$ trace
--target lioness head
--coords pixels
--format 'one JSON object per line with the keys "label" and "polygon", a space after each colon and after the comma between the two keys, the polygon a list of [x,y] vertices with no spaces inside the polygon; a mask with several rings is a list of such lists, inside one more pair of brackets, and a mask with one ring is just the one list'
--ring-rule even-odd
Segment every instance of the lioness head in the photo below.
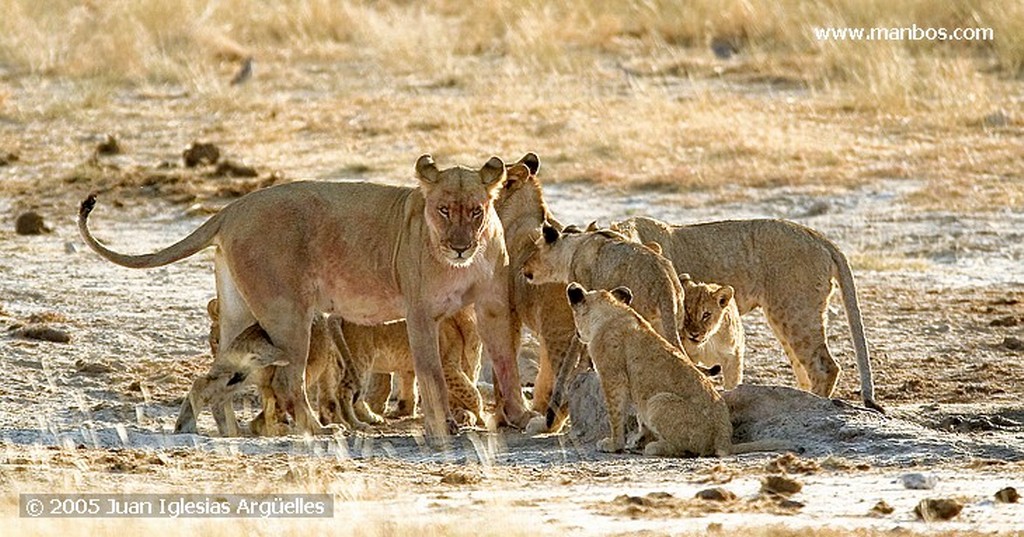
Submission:
{"label": "lioness head", "polygon": [[680,278],[684,291],[684,307],[683,324],[681,331],[683,337],[695,343],[701,344],[718,331],[730,302],[734,296],[734,287],[698,282],[694,282],[688,274],[681,274]]}
{"label": "lioness head", "polygon": [[[625,315],[630,315],[628,306],[632,300],[632,293],[628,287],[617,287],[611,291],[599,290],[588,291],[578,283],[574,282],[568,285],[566,289],[567,297],[571,307],[579,339],[583,344],[589,344],[608,320]],[[635,317],[635,313],[629,316]]]}
{"label": "lioness head", "polygon": [[542,229],[542,236],[536,240],[536,251],[524,262],[523,273],[524,277],[532,283],[537,284],[568,281],[571,270],[572,258],[579,243],[584,237],[576,226],[568,226],[561,231],[545,222]]}
{"label": "lioness head", "polygon": [[506,177],[506,166],[500,158],[494,156],[478,170],[457,166],[440,170],[430,155],[422,155],[416,163],[416,171],[425,200],[425,219],[430,235],[430,243],[438,257],[453,266],[462,267],[470,264],[475,254],[486,245],[485,234],[501,227],[493,207],[493,203]]}
{"label": "lioness head", "polygon": [[504,224],[506,219],[513,220],[531,217],[530,220],[539,224],[546,220],[547,212],[539,182],[536,176],[540,167],[539,157],[533,153],[527,153],[517,162],[507,166],[507,177],[495,203],[496,211]]}

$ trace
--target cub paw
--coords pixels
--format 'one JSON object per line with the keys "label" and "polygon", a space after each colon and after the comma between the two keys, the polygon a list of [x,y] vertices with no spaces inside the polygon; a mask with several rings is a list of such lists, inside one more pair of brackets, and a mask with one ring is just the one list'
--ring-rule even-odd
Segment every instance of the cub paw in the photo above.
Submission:
{"label": "cub paw", "polygon": [[609,437],[610,438],[605,438],[597,442],[597,451],[605,453],[617,453],[623,451],[623,446]]}
{"label": "cub paw", "polygon": [[545,416],[538,415],[532,418],[528,423],[525,429],[525,433],[531,436],[535,436],[540,434],[544,434],[548,432],[547,421]]}

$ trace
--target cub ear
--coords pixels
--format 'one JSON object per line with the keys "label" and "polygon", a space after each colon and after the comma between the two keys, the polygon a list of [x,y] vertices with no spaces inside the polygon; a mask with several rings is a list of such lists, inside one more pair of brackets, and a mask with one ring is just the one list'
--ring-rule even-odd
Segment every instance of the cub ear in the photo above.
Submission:
{"label": "cub ear", "polygon": [[503,161],[499,158],[495,156],[489,159],[479,171],[481,182],[485,185],[491,186],[497,184],[502,184],[506,177],[506,167]]}
{"label": "cub ear", "polygon": [[216,322],[219,320],[219,301],[217,298],[213,298],[208,302],[207,307],[207,311],[211,321]]}
{"label": "cub ear", "polygon": [[598,230],[597,221],[595,220],[588,224],[588,225],[585,231],[588,232],[594,232]]}
{"label": "cub ear", "polygon": [[583,231],[576,225],[572,224],[563,228],[562,231],[563,234],[579,234]]}
{"label": "cub ear", "polygon": [[416,174],[420,180],[431,185],[437,183],[440,177],[440,172],[434,160],[430,154],[423,154],[417,161],[415,165]]}
{"label": "cub ear", "polygon": [[583,287],[576,282],[572,282],[567,287],[567,296],[570,304],[575,305],[581,303],[585,300],[585,291]]}
{"label": "cub ear", "polygon": [[523,156],[516,164],[521,164],[525,166],[529,171],[530,175],[535,175],[539,172],[540,162],[539,158],[534,152],[529,152]]}
{"label": "cub ear", "polygon": [[689,273],[681,273],[678,275],[680,283],[684,286],[690,286],[695,285],[691,276]]}
{"label": "cub ear", "polygon": [[717,299],[720,307],[724,308],[728,305],[729,301],[733,299],[734,295],[734,288],[730,286],[726,285],[721,288],[716,294]]}
{"label": "cub ear", "polygon": [[[647,248],[655,252],[656,254],[661,255],[664,253],[660,244],[656,242],[649,242],[644,244]],[[682,276],[679,277],[682,279]]]}
{"label": "cub ear", "polygon": [[545,223],[543,227],[543,235],[544,239],[547,244],[552,244],[557,241],[560,236],[560,234],[558,230],[550,225]]}
{"label": "cub ear", "polygon": [[633,298],[633,293],[629,288],[624,286],[613,288],[610,292],[614,298],[627,305],[629,305]]}
{"label": "cub ear", "polygon": [[508,167],[506,171],[506,179],[503,186],[506,190],[513,188],[516,184],[519,181],[528,179],[530,175],[529,169],[524,165],[518,163]]}

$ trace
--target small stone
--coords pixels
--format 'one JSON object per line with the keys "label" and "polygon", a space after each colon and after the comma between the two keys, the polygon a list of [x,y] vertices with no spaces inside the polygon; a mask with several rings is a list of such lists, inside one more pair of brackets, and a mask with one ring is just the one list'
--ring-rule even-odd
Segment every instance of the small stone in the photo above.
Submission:
{"label": "small stone", "polygon": [[737,499],[737,495],[730,490],[720,487],[714,487],[712,488],[702,490],[696,493],[695,497],[698,499],[710,501],[733,501]]}
{"label": "small stone", "polygon": [[829,202],[825,200],[817,200],[809,206],[803,216],[810,217],[820,216],[830,212],[831,206]]}
{"label": "small stone", "polygon": [[794,479],[780,475],[770,475],[762,480],[761,491],[770,494],[782,495],[786,496],[800,492],[802,489],[802,483]]}
{"label": "small stone", "polygon": [[989,326],[996,327],[1014,327],[1020,325],[1022,322],[1022,318],[1014,315],[1010,315],[1008,316],[1000,317],[993,320],[989,322]]}
{"label": "small stone", "polygon": [[896,510],[884,500],[881,500],[872,507],[871,512],[876,514],[887,515],[891,514]]}
{"label": "small stone", "polygon": [[949,520],[955,517],[961,512],[963,505],[956,500],[943,498],[939,499],[924,499],[915,507],[914,512],[919,519],[926,521],[940,521]]}
{"label": "small stone", "polygon": [[19,215],[16,221],[15,228],[16,233],[20,235],[38,235],[51,232],[51,228],[45,224],[43,217],[34,211],[29,211]]}
{"label": "small stone", "polygon": [[800,509],[805,507],[805,503],[798,501],[790,499],[784,499],[778,503],[779,507],[786,509]]}
{"label": "small stone", "polygon": [[929,490],[935,488],[937,481],[933,475],[927,475],[920,473],[909,473],[901,476],[900,480],[904,487],[911,490]]}
{"label": "small stone", "polygon": [[448,473],[441,477],[441,484],[454,485],[458,485],[475,484],[480,482],[483,478],[477,473],[459,469]]}
{"label": "small stone", "polygon": [[1024,341],[1019,338],[1012,336],[1007,336],[1002,340],[1001,346],[1009,350],[1017,351],[1024,350]]}
{"label": "small stone", "polygon": [[1012,117],[1004,110],[998,110],[985,116],[982,120],[983,126],[993,128],[1007,127],[1012,121]]}
{"label": "small stone", "polygon": [[216,145],[209,143],[202,143],[194,142],[191,146],[183,152],[183,158],[185,166],[190,168],[205,164],[210,165],[215,164],[220,158],[220,150]]}
{"label": "small stone", "polygon": [[80,359],[75,362],[75,367],[78,372],[91,375],[96,374],[106,374],[113,371],[111,367],[105,364],[91,362],[87,362],[84,360]]}
{"label": "small stone", "polygon": [[256,169],[248,165],[231,160],[226,159],[219,162],[213,173],[214,176],[229,177],[244,177],[249,178],[258,176]]}
{"label": "small stone", "polygon": [[15,337],[58,343],[68,343],[72,340],[70,336],[67,332],[45,325],[33,324],[18,328],[11,334]]}
{"label": "small stone", "polygon": [[20,157],[17,153],[9,152],[5,153],[0,153],[0,167],[6,166],[10,164],[18,161]]}
{"label": "small stone", "polygon": [[96,148],[96,154],[103,156],[116,155],[122,153],[122,148],[117,138],[110,134],[108,134],[103,142],[99,143]]}
{"label": "small stone", "polygon": [[1002,503],[1017,503],[1020,498],[1018,491],[1012,487],[1007,487],[998,491],[995,495],[996,501]]}

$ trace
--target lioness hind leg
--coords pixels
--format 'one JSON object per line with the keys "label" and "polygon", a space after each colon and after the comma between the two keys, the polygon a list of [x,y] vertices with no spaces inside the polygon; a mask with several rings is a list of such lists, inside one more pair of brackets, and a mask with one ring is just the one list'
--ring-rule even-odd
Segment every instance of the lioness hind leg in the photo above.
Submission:
{"label": "lioness hind leg", "polygon": [[387,404],[391,391],[392,378],[390,373],[372,373],[370,377],[365,395],[361,398],[364,404],[368,405],[368,410],[378,415],[386,414]]}
{"label": "lioness hind leg", "polygon": [[398,403],[396,409],[387,416],[393,418],[399,418],[409,416],[415,416],[417,408],[416,402],[418,398],[415,373],[410,371],[399,373],[399,379],[398,386],[399,390]]}

